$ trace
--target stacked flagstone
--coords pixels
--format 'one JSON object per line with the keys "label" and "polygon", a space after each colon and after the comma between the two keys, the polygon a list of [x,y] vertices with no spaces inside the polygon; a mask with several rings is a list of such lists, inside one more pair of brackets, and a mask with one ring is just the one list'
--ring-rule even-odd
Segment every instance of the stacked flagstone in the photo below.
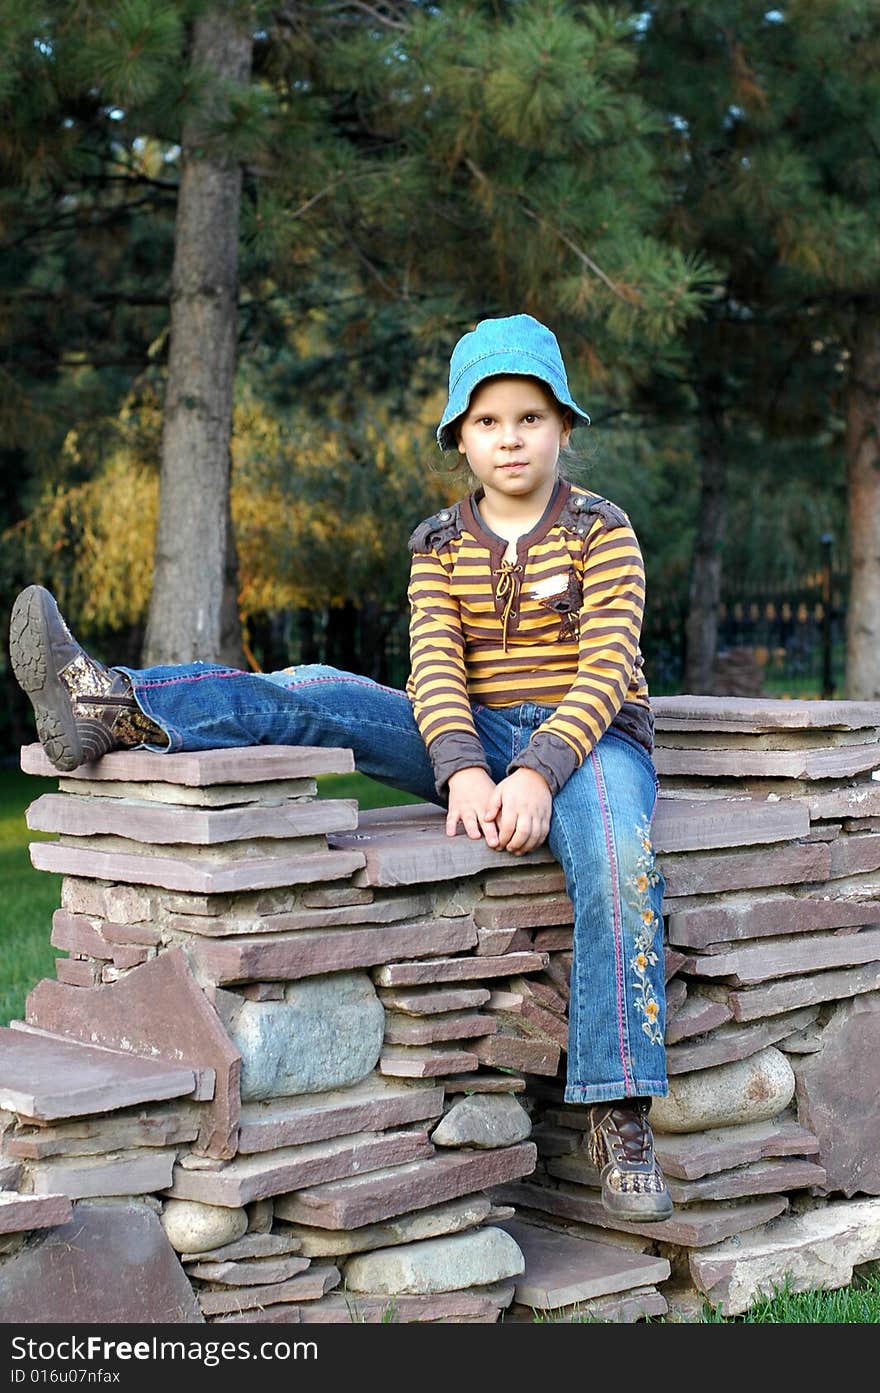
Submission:
{"label": "stacked flagstone", "polygon": [[[501,1050],[491,1048],[503,1022],[487,1007],[499,983],[507,993],[550,965],[548,954],[474,921],[478,871],[497,856],[462,839],[446,840],[436,808],[395,809],[359,819],[352,801],[316,799],[315,775],[352,768],[348,750],[261,748],[166,756],[119,752],[61,779],[58,792],[40,797],[27,812],[30,827],[60,836],[32,845],[33,864],[62,874],[62,906],[53,917],[52,943],[67,954],[27,998],[27,1020],[0,1034],[1,1181],[19,1209],[5,1226],[17,1232],[53,1224],[41,1265],[20,1241],[0,1257],[0,1291],[44,1320],[78,1318],[75,1307],[51,1296],[48,1275],[62,1269],[72,1223],[102,1236],[123,1198],[133,1209],[157,1268],[170,1261],[177,1275],[145,1295],[131,1256],[110,1233],[108,1263],[116,1275],[77,1270],[83,1318],[143,1319],[142,1305],[124,1304],[127,1283],[155,1319],[238,1321],[496,1321],[511,1302],[525,1263],[523,1234],[506,1229],[514,1210],[490,1202],[486,1190],[529,1174],[536,1161],[522,1069],[555,1075],[561,1050],[511,1029]],[[635,1259],[605,1244],[580,1245],[581,1287],[632,1318],[667,1306],[653,1283],[669,1274],[666,1261]],[[38,746],[26,749],[23,768],[52,774]],[[387,827],[395,855],[412,864],[392,866],[383,850]],[[105,1292],[100,1312],[89,1305],[89,1290]]]}
{"label": "stacked flagstone", "polygon": [[[880,797],[880,704],[679,697],[655,700],[658,769],[663,788],[654,823],[654,841],[666,885],[669,1098],[655,1101],[651,1113],[657,1148],[676,1207],[672,1218],[656,1225],[610,1224],[599,1203],[598,1178],[582,1148],[588,1110],[563,1104],[561,1081],[535,1083],[539,1165],[530,1180],[492,1192],[529,1215],[585,1235],[601,1234],[669,1257],[676,1285],[690,1284],[731,1315],[790,1274],[796,1287],[829,1287],[849,1282],[854,1266],[880,1258],[880,1142]],[[543,893],[555,894],[556,882],[544,880]]]}
{"label": "stacked flagstone", "polygon": [[[669,698],[655,702],[662,787],[652,834],[666,885],[669,1095],[651,1114],[677,1210],[662,1225],[608,1225],[582,1145],[587,1109],[563,1104],[572,913],[561,873],[546,847],[517,858],[445,831],[442,809],[418,804],[361,813],[347,800],[316,800],[316,775],[351,769],[349,751],[273,747],[162,756],[120,751],[67,777],[29,809],[28,825],[60,836],[32,847],[34,864],[64,876],[51,941],[68,955],[28,997],[26,1022],[0,1034],[0,1227],[14,1234],[0,1260],[0,1285],[49,1319],[71,1319],[52,1303],[47,1271],[63,1273],[67,1224],[78,1221],[114,1254],[113,1302],[125,1284],[132,1256],[112,1223],[124,1200],[154,1257],[150,1307],[152,1319],[297,1321],[534,1319],[534,1310],[623,1321],[666,1312],[668,1294],[684,1280],[734,1312],[785,1270],[801,1285],[831,1285],[880,1253],[877,1043],[880,1018],[880,782],[880,704]],[[17,1235],[46,1224],[43,1267]],[[22,752],[24,769],[54,773],[36,745]],[[78,1290],[95,1276],[77,1269]],[[140,1318],[122,1304],[116,1319]]]}

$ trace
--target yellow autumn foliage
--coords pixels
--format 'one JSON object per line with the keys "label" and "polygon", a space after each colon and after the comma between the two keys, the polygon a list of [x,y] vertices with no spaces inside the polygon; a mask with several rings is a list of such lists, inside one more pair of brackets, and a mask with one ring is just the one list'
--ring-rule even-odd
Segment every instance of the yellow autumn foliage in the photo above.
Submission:
{"label": "yellow autumn foliage", "polygon": [[[407,537],[419,520],[463,491],[459,484],[427,462],[438,455],[430,437],[438,403],[427,401],[418,417],[393,418],[390,413],[334,420],[332,429],[305,411],[283,415],[244,390],[235,411],[231,502],[239,557],[239,607],[243,621],[260,612],[374,601],[383,606],[404,606],[408,568]],[[128,405],[113,424],[115,447],[85,482],[48,489],[28,518],[4,535],[2,543],[23,575],[54,590],[62,607],[85,632],[121,629],[145,622],[149,604],[159,500],[160,414],[153,403],[140,411]],[[76,432],[70,431],[65,447],[68,464],[87,467]]]}

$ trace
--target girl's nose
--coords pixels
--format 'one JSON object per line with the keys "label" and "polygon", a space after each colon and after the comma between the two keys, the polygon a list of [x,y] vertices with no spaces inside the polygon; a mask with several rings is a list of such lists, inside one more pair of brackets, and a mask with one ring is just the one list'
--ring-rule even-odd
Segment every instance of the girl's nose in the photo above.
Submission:
{"label": "girl's nose", "polygon": [[502,443],[503,447],[507,448],[521,444],[521,434],[518,423],[513,422],[502,426]]}

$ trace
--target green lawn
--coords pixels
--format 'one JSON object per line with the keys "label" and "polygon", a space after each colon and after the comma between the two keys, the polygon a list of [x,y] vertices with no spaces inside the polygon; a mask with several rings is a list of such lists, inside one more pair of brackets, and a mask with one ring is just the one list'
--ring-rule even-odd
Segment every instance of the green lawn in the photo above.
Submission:
{"label": "green lawn", "polygon": [[[60,876],[36,871],[31,867],[26,844],[43,834],[29,832],[25,823],[25,808],[41,794],[56,788],[55,780],[34,778],[16,771],[0,771],[0,1025],[23,1017],[26,993],[44,976],[54,976],[55,951],[49,944],[52,915],[60,902]],[[746,1315],[734,1318],[737,1323],[880,1323],[880,1276],[870,1272],[842,1291],[797,1293],[781,1292],[773,1300],[759,1301]],[[319,782],[321,796],[358,798],[363,808],[419,801],[357,774],[323,777]],[[726,1322],[707,1305],[702,1318],[705,1323]]]}

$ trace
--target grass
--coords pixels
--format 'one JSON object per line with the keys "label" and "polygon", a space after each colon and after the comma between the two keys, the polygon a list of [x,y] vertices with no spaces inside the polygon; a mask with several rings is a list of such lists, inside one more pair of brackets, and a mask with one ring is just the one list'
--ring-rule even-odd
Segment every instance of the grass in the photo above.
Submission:
{"label": "grass", "polygon": [[0,775],[0,1024],[5,1025],[12,1019],[23,1019],[25,996],[42,977],[55,975],[54,963],[56,952],[50,944],[52,914],[60,903],[61,876],[34,871],[26,848],[29,841],[43,838],[45,834],[28,832],[25,822],[25,810],[40,794],[54,790],[57,786],[54,779],[40,779],[15,771],[2,771]]}
{"label": "grass", "polygon": [[[23,1018],[26,993],[44,976],[54,977],[55,950],[50,946],[51,918],[60,901],[61,877],[32,869],[26,843],[44,835],[26,829],[25,808],[44,792],[55,790],[56,780],[35,778],[16,771],[0,771],[0,1024]],[[725,1317],[707,1303],[700,1318],[702,1323],[880,1323],[880,1273],[874,1271],[856,1279],[851,1287],[835,1291],[793,1292],[786,1286],[758,1302],[743,1316]],[[326,776],[318,780],[321,797],[357,798],[362,809],[420,801],[358,774]],[[592,1323],[590,1316],[567,1315],[564,1320]],[[554,1322],[553,1313],[535,1313],[535,1320]],[[394,1322],[396,1315],[392,1305],[382,1321]],[[662,1318],[652,1318],[651,1323],[662,1323]]]}

